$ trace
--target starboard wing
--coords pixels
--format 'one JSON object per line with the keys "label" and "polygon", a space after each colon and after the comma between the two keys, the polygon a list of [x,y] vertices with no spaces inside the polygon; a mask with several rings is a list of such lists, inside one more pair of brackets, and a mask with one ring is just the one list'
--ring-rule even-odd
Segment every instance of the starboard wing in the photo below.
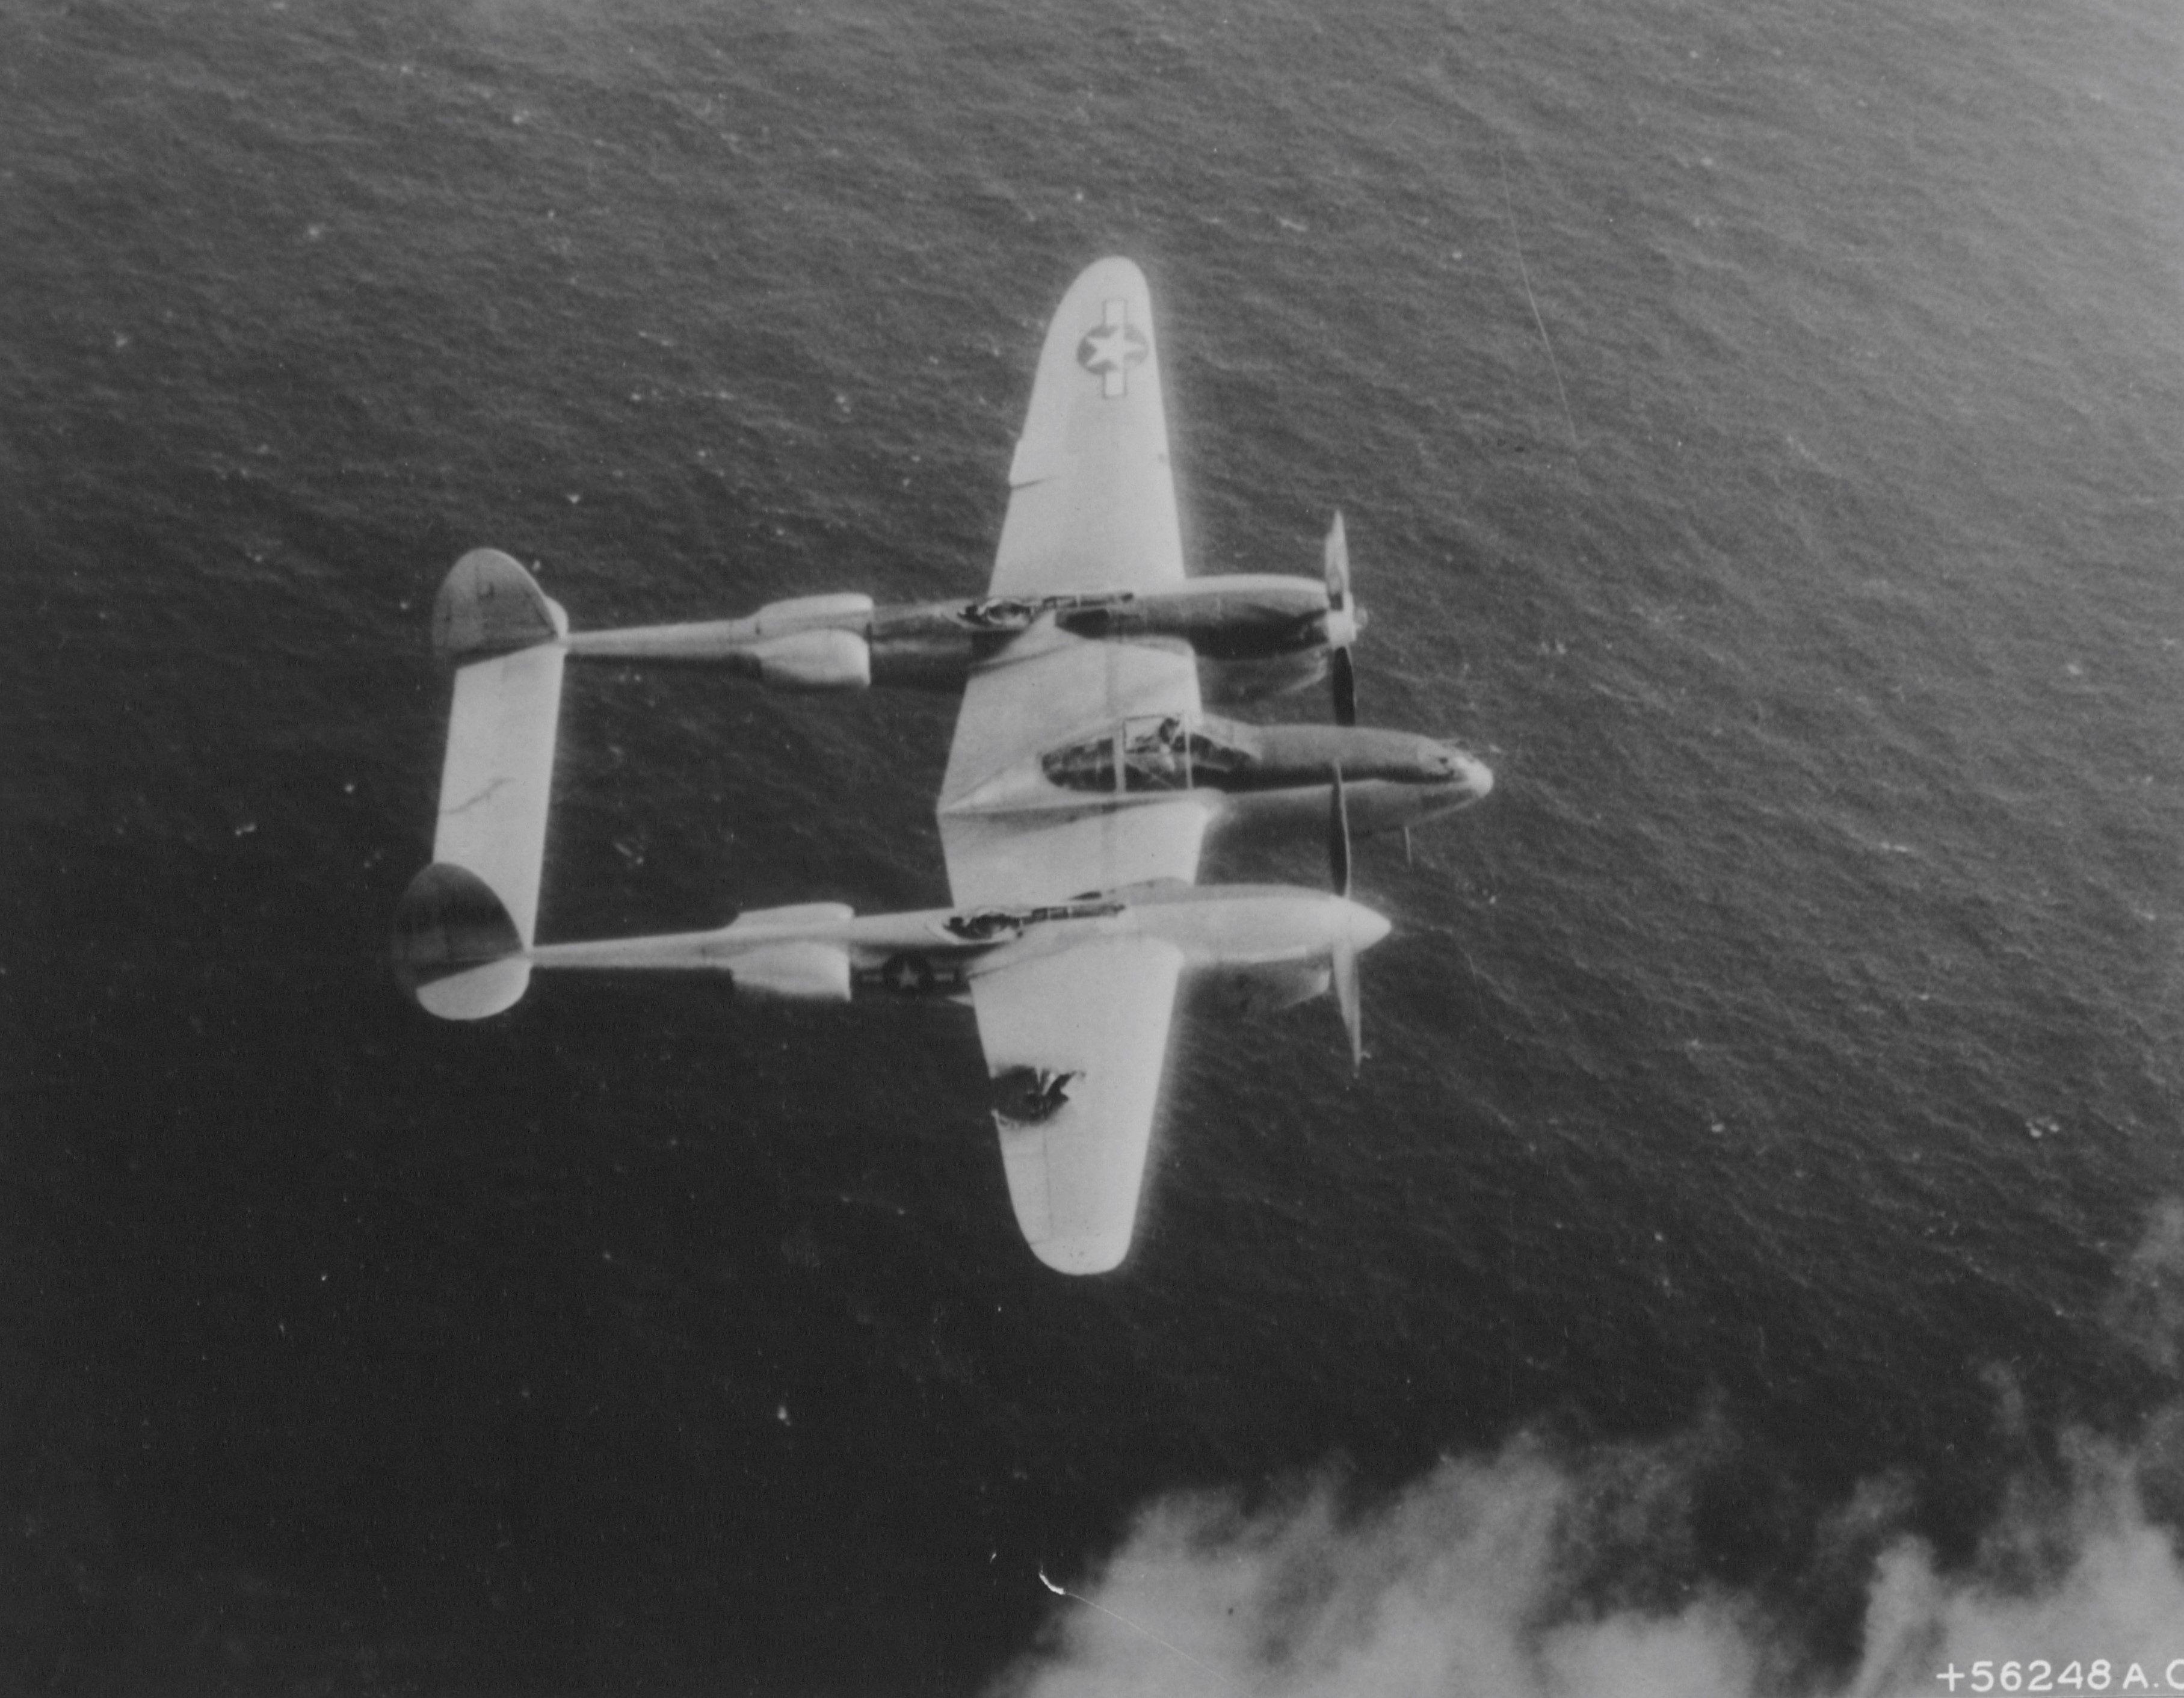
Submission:
{"label": "starboard wing", "polygon": [[1182,960],[1173,945],[1146,938],[1107,939],[996,969],[971,980],[971,993],[996,1095],[995,1116],[1009,1190],[1020,1228],[1038,1259],[1063,1273],[1086,1274],[1109,1271],[1123,1261],[1132,1240]]}
{"label": "starboard wing", "polygon": [[1011,490],[990,588],[994,595],[1020,596],[1157,587],[1181,582],[1184,574],[1166,420],[1161,365],[1147,284],[1139,269],[1125,259],[1097,261],[1072,283],[1050,325],[1040,358],[1024,431],[1017,446],[1010,473]]}

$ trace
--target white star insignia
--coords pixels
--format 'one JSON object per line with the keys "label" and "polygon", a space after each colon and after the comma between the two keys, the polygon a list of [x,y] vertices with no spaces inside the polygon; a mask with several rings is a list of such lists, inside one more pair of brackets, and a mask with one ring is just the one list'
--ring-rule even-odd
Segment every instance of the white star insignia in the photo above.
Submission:
{"label": "white star insignia", "polygon": [[1083,337],[1077,351],[1078,362],[1089,372],[1101,377],[1103,398],[1113,398],[1127,393],[1128,371],[1148,358],[1149,348],[1144,333],[1127,321],[1128,302],[1119,299],[1105,302],[1102,321]]}

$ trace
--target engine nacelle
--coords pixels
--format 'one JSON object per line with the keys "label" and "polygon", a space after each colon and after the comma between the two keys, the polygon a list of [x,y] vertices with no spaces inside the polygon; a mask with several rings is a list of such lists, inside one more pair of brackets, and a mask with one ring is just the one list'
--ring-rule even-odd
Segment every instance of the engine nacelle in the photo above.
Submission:
{"label": "engine nacelle", "polygon": [[872,676],[870,646],[863,637],[848,631],[816,627],[763,639],[739,647],[730,658],[736,669],[772,688],[809,692],[868,688]]}
{"label": "engine nacelle", "polygon": [[875,604],[870,596],[854,593],[837,593],[789,598],[763,605],[749,621],[753,636],[768,637],[819,626],[839,626],[859,615],[870,615]]}
{"label": "engine nacelle", "polygon": [[786,942],[760,946],[733,956],[727,967],[736,993],[760,999],[847,1003],[851,998],[851,968],[847,951],[831,945],[809,942]]}

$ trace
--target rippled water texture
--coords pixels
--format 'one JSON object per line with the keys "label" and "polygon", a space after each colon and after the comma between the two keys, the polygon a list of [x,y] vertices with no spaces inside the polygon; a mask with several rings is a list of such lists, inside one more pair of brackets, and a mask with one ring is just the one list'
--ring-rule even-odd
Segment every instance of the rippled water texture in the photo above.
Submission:
{"label": "rippled water texture", "polygon": [[[958,7],[79,5],[25,3],[0,27],[0,462],[8,506],[0,1258],[0,1620],[25,1682],[219,1690],[963,1691],[1057,1632],[1050,1574],[1089,1574],[1159,1494],[1333,1476],[1360,1503],[1534,1432],[1588,1479],[1635,1445],[1695,1453],[1682,1544],[1606,1555],[1589,1573],[1784,1598],[1823,1665],[1856,1662],[1864,1570],[1821,1557],[1861,1482],[1948,1567],[2073,1424],[2128,1447],[2179,1389],[2148,1211],[2184,1187],[2177,1116],[2184,632],[2174,572],[2184,475],[2179,14],[2165,4],[1790,6]],[[1365,716],[1470,741],[1501,779],[1485,807],[1360,857],[1361,893],[1399,927],[1366,965],[1367,1067],[1357,1081],[1325,1004],[1251,1026],[1196,1008],[1173,1051],[1149,1216],[1123,1277],[1069,1283],[1037,1268],[1011,1224],[970,1022],[950,1010],[749,1009],[689,983],[552,983],[489,1030],[433,1027],[395,994],[383,959],[393,901],[427,852],[445,703],[423,630],[437,577],[471,545],[520,554],[581,623],[722,615],[822,588],[910,598],[982,587],[1044,321],[1082,264],[1118,250],[1147,266],[1164,331],[1186,533],[1198,569],[1306,571],[1340,504],[1373,626],[1360,652]],[[742,905],[835,898],[874,910],[944,897],[932,813],[952,710],[938,700],[769,699],[718,678],[584,674],[568,697],[544,924],[556,936],[718,921]],[[1323,877],[1302,842],[1209,871]]]}

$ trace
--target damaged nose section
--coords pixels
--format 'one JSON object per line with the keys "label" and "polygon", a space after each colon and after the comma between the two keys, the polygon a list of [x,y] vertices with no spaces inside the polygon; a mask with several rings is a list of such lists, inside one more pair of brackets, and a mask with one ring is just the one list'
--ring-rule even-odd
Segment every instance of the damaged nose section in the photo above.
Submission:
{"label": "damaged nose section", "polygon": [[1495,781],[1491,770],[1482,761],[1457,745],[1435,742],[1428,758],[1436,786],[1445,793],[1440,806],[1445,809],[1464,808],[1480,801],[1493,790]]}

